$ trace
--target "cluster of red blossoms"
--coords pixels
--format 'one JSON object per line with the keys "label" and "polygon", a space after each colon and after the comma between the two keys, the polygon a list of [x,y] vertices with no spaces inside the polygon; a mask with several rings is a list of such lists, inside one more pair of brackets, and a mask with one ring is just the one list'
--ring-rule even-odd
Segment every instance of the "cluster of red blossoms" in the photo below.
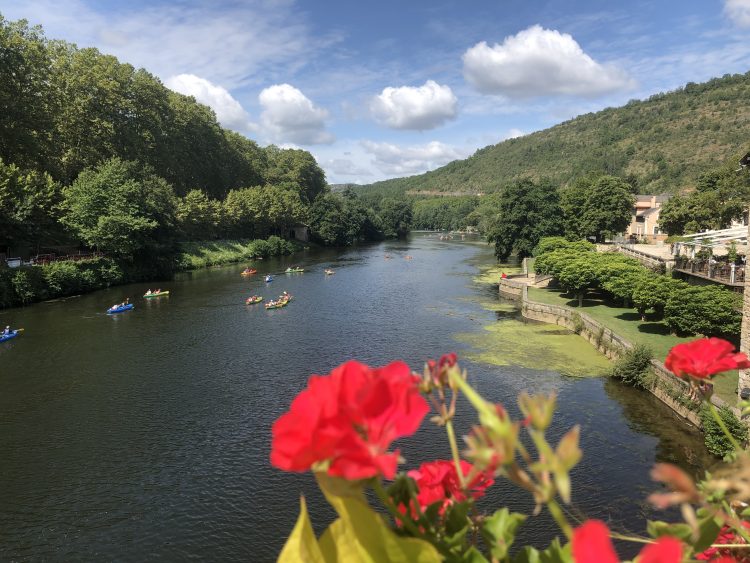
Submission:
{"label": "cluster of red blossoms", "polygon": [[327,474],[349,480],[364,479],[380,475],[390,479],[395,475],[399,456],[398,451],[388,452],[388,448],[395,439],[413,434],[419,427],[430,407],[418,391],[418,379],[404,362],[394,362],[382,368],[372,368],[355,361],[349,361],[335,369],[327,376],[312,375],[307,387],[295,398],[289,410],[276,421],[272,430],[273,437],[271,461],[275,467],[289,471],[307,471],[317,464],[328,463]]}
{"label": "cluster of red blossoms", "polygon": [[[434,503],[442,501],[442,505],[439,512],[441,515],[453,502],[463,502],[468,498],[462,487],[453,461],[439,460],[437,461],[423,463],[418,469],[409,471],[408,476],[415,480],[419,490],[417,500],[422,511]],[[465,478],[470,477],[466,484],[466,489],[472,498],[477,499],[484,495],[485,490],[493,484],[494,480],[491,474],[482,472],[474,472],[471,464],[461,459],[461,469]],[[411,510],[414,514],[414,506]]]}
{"label": "cluster of red blossoms", "polygon": [[[597,520],[589,520],[574,531],[572,538],[572,552],[575,563],[619,563],[619,559],[614,549],[610,536],[610,532],[606,524]],[[637,563],[679,563],[682,559],[682,545],[680,541],[671,537],[663,537],[642,549],[638,556]]]}
{"label": "cluster of red blossoms", "polygon": [[750,362],[744,353],[735,352],[734,345],[726,340],[715,338],[705,338],[674,346],[670,351],[665,361],[665,366],[679,377],[691,377],[697,379],[707,379],[714,375],[725,371],[737,369],[745,369],[750,367]]}

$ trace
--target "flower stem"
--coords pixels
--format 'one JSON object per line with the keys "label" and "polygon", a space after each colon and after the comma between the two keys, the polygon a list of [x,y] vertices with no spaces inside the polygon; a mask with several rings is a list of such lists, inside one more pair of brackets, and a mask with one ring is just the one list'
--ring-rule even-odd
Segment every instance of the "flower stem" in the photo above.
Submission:
{"label": "flower stem", "polygon": [[709,401],[707,401],[708,407],[711,412],[712,416],[723,432],[732,445],[735,451],[739,451],[741,448],[739,444],[734,437],[729,431],[715,406]]}
{"label": "flower stem", "polygon": [[453,459],[461,488],[465,491],[466,487],[465,477],[461,468],[460,458],[457,445],[455,434],[452,423],[450,419],[445,424],[451,449]]}
{"label": "flower stem", "polygon": [[570,525],[567,521],[559,504],[552,498],[547,504],[550,513],[557,524],[568,539],[572,539],[572,529]]}

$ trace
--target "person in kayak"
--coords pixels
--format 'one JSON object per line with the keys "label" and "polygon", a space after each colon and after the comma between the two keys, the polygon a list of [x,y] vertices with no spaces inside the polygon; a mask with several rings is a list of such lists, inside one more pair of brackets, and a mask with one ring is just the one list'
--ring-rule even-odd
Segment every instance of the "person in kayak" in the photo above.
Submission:
{"label": "person in kayak", "polygon": [[151,288],[149,288],[146,293],[145,295],[151,295],[152,293],[153,292],[149,289]]}
{"label": "person in kayak", "polygon": [[6,336],[10,334],[10,327],[11,326],[7,325],[4,330],[2,334],[4,335],[2,336]]}

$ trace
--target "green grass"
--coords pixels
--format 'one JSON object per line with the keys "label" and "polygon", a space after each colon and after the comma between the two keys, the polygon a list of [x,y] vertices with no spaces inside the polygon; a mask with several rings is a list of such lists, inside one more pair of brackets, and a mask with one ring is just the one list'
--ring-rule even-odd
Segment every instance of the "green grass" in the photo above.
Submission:
{"label": "green grass", "polygon": [[[181,244],[180,265],[182,269],[193,269],[245,261],[251,261],[259,256],[272,256],[291,253],[301,248],[301,244],[296,241],[287,241],[271,236],[268,241],[260,240],[231,240],[188,242]],[[271,239],[277,241],[270,244]]]}
{"label": "green grass", "polygon": [[[553,305],[563,305],[582,312],[609,328],[632,344],[642,344],[651,348],[655,358],[663,362],[670,349],[675,345],[693,340],[696,337],[679,337],[671,334],[665,322],[641,321],[640,316],[635,310],[614,305],[595,293],[589,293],[580,310],[577,306],[577,299],[559,289],[545,289],[528,287],[528,295],[530,300]],[[738,373],[734,371],[714,378],[714,390],[717,395],[732,405],[736,404],[736,389],[738,382]]]}

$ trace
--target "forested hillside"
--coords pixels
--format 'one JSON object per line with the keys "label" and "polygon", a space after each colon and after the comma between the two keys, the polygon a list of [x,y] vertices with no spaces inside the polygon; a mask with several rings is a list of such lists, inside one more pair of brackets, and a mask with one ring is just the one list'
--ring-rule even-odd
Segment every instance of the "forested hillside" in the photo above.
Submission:
{"label": "forested hillside", "polygon": [[655,95],[644,101],[632,101],[624,106],[583,115],[548,129],[483,148],[467,159],[456,161],[438,169],[421,175],[389,180],[358,188],[358,192],[401,193],[415,195],[420,192],[458,192],[473,194],[491,192],[520,177],[547,178],[560,185],[568,184],[576,178],[587,174],[610,174],[624,178],[641,193],[674,193],[695,186],[700,174],[742,150],[750,139],[750,72],[743,75],[728,75],[700,84],[690,83],[677,91]]}

